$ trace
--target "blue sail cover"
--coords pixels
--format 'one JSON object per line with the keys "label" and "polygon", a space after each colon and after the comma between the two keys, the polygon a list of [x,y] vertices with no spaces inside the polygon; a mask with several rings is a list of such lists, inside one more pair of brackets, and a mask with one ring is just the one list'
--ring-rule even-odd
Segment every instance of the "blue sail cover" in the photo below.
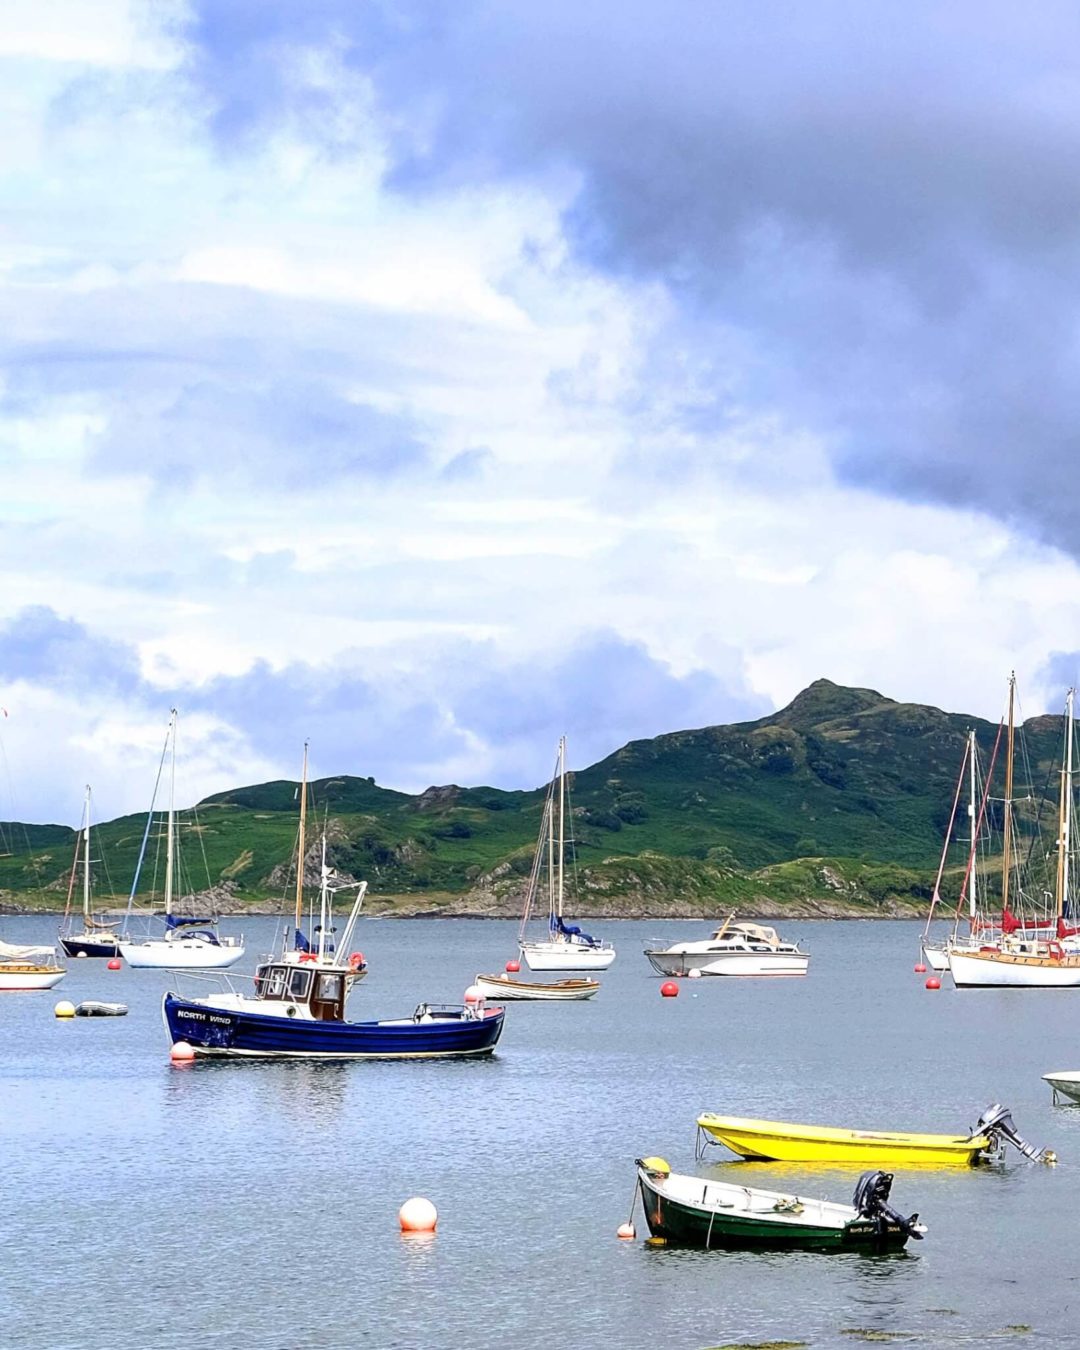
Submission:
{"label": "blue sail cover", "polygon": [[170,914],[166,916],[166,924],[169,929],[177,929],[184,926],[198,925],[215,922],[215,920],[202,916],[186,916]]}
{"label": "blue sail cover", "polygon": [[295,928],[294,945],[295,950],[305,953],[311,953],[314,949],[300,928]]}
{"label": "blue sail cover", "polygon": [[592,947],[598,945],[596,939],[590,935],[583,932],[579,926],[567,923],[559,916],[553,915],[551,921],[551,931],[572,939],[575,939],[585,945]]}

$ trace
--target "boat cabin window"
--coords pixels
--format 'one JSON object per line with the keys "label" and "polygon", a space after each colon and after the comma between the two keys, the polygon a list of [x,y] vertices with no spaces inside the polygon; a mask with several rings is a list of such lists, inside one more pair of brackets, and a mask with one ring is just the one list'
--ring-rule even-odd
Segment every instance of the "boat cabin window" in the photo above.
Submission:
{"label": "boat cabin window", "polygon": [[280,966],[263,966],[258,969],[256,977],[256,990],[260,997],[267,999],[279,999],[286,996],[286,986],[289,973],[288,968]]}
{"label": "boat cabin window", "polygon": [[299,1001],[303,1001],[307,998],[311,982],[311,972],[303,969],[296,969],[291,972],[289,980],[288,991],[290,996]]}
{"label": "boat cabin window", "polygon": [[317,971],[310,1004],[313,1017],[317,1020],[332,1021],[339,1021],[344,1019],[345,972],[335,972]]}

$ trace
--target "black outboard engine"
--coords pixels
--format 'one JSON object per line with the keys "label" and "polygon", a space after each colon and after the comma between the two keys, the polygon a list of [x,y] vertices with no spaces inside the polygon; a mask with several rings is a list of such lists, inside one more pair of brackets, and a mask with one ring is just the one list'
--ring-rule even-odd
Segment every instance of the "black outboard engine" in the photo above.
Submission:
{"label": "black outboard engine", "polygon": [[1038,1149],[1024,1140],[1017,1131],[1009,1109],[999,1104],[993,1104],[986,1109],[980,1117],[976,1126],[976,1132],[987,1136],[1000,1147],[1005,1142],[1010,1143],[1030,1160],[1053,1164],[1057,1161],[1056,1154],[1050,1150]]}
{"label": "black outboard engine", "polygon": [[916,1212],[906,1218],[890,1207],[887,1203],[893,1180],[893,1174],[880,1171],[869,1171],[861,1175],[854,1191],[853,1205],[860,1218],[875,1220],[883,1237],[886,1224],[898,1225],[911,1239],[922,1240],[924,1233]]}

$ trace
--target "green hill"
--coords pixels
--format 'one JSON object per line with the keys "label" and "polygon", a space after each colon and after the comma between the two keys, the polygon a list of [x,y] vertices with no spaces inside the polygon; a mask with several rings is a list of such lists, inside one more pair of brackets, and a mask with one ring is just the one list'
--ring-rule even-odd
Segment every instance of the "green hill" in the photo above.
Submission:
{"label": "green hill", "polygon": [[[571,777],[577,914],[712,914],[731,906],[745,913],[896,913],[923,909],[941,847],[966,734],[973,727],[988,761],[999,729],[994,724],[818,680],[782,710],[758,721],[678,732],[630,744]],[[381,788],[370,778],[343,776],[312,784],[313,820],[327,823],[333,866],[371,883],[371,912],[516,913],[539,825],[545,789],[509,792],[491,788],[433,787],[416,796]],[[202,852],[224,908],[276,908],[286,891],[297,829],[297,783],[279,781],[216,794],[195,811],[198,867],[205,888]],[[56,826],[0,826],[0,899],[6,908],[57,907],[65,895],[75,832]],[[108,874],[97,886],[126,900],[146,820],[128,816],[95,829],[96,848]],[[1015,795],[1039,794],[1053,774],[1062,736],[1061,718],[1032,718],[1023,729]],[[1030,828],[1037,809],[1021,807],[1021,827]]]}

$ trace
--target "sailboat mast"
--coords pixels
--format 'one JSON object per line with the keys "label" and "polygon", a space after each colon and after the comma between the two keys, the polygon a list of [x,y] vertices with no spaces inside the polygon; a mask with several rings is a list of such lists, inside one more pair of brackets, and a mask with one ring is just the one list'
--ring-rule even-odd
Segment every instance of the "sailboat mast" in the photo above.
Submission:
{"label": "sailboat mast", "polygon": [[167,820],[167,841],[165,887],[165,913],[168,917],[171,913],[174,881],[175,853],[175,783],[177,710],[173,707],[170,718],[171,754],[169,800]]}
{"label": "sailboat mast", "polygon": [[306,844],[306,816],[307,794],[308,744],[306,740],[304,746],[301,791],[295,900],[295,928],[299,930],[302,918],[304,860]]}
{"label": "sailboat mast", "polygon": [[91,792],[90,786],[88,784],[86,788],[85,811],[84,847],[83,909],[84,913],[84,927],[88,927],[90,918],[90,826]]}
{"label": "sailboat mast", "polygon": [[971,831],[971,857],[972,863],[970,881],[969,914],[970,919],[973,924],[977,914],[977,859],[976,855],[977,841],[976,814],[977,785],[976,778],[976,740],[974,728],[969,732],[969,753],[970,759],[969,772],[970,794],[968,809]]}
{"label": "sailboat mast", "polygon": [[547,823],[547,855],[548,897],[549,923],[554,915],[556,906],[555,893],[556,885],[554,856],[555,838],[555,824],[553,803],[555,784],[558,778],[558,758],[555,774],[545,808]]}
{"label": "sailboat mast", "polygon": [[1073,758],[1074,689],[1069,689],[1066,699],[1066,743],[1064,752],[1059,816],[1060,820],[1059,837],[1057,900],[1056,911],[1059,921],[1063,917],[1068,898],[1071,837],[1071,813]]}
{"label": "sailboat mast", "polygon": [[1015,732],[1014,725],[1015,693],[1015,672],[1010,672],[1009,683],[1008,725],[1005,792],[1003,823],[1002,896],[1002,913],[1008,910],[1011,863],[1013,775]]}
{"label": "sailboat mast", "polygon": [[559,770],[558,861],[557,915],[561,920],[563,912],[565,835],[565,737],[561,737],[559,745]]}
{"label": "sailboat mast", "polygon": [[329,880],[329,871],[326,861],[326,836],[324,831],[322,836],[321,847],[320,892],[320,914],[318,948],[318,955],[321,961],[325,954],[326,933],[330,930],[331,920],[330,915],[332,908],[330,903]]}

